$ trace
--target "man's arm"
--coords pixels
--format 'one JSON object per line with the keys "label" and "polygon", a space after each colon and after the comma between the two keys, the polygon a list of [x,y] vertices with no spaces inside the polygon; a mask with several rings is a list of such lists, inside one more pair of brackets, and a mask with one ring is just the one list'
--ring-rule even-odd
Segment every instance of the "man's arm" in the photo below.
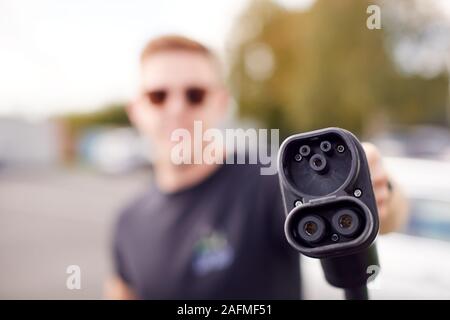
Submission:
{"label": "man's arm", "polygon": [[104,285],[104,298],[114,300],[128,300],[137,299],[137,296],[129,285],[130,281],[128,275],[127,265],[123,253],[126,249],[124,242],[124,240],[129,233],[127,226],[126,219],[127,215],[125,210],[120,213],[118,220],[116,222],[113,234],[112,249],[112,255],[113,271],[110,277],[106,281]]}
{"label": "man's arm", "polygon": [[133,300],[138,299],[136,295],[133,291],[119,276],[114,276],[106,281],[104,289],[104,295],[105,299],[112,300]]}
{"label": "man's arm", "polygon": [[380,233],[383,234],[395,231],[401,228],[408,218],[408,203],[400,186],[395,183],[386,171],[383,165],[380,153],[374,145],[369,143],[363,143],[363,147],[365,151],[370,170],[372,183],[377,204],[380,221]]}

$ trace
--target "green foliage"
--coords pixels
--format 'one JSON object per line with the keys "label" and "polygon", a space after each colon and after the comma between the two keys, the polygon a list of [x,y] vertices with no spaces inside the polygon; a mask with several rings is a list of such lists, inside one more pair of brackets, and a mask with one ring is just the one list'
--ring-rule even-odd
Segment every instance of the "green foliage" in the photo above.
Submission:
{"label": "green foliage", "polygon": [[[283,136],[296,132],[331,126],[340,126],[358,133],[365,133],[381,119],[397,124],[410,124],[428,122],[442,124],[445,120],[448,91],[448,77],[443,74],[431,79],[402,74],[394,64],[389,53],[385,27],[379,30],[370,30],[366,27],[367,7],[373,1],[359,0],[318,0],[308,11],[288,11],[269,1],[258,0],[253,2],[243,15],[235,28],[231,44],[233,54],[230,81],[240,107],[240,116],[257,118],[266,126],[280,129]],[[270,49],[274,63],[273,73],[267,77],[253,77],[248,66],[252,58],[251,51],[261,43]]]}
{"label": "green foliage", "polygon": [[78,133],[83,130],[95,126],[131,126],[125,111],[125,105],[121,104],[114,104],[105,107],[98,111],[84,114],[72,114],[64,116],[63,119],[74,133]]}

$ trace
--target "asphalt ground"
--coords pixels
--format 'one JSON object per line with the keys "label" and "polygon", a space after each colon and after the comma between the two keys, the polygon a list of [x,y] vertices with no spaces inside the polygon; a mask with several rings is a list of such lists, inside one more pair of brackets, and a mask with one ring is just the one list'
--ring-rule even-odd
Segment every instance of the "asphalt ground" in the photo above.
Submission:
{"label": "asphalt ground", "polygon": [[[110,249],[112,227],[119,211],[136,193],[142,190],[150,180],[150,172],[140,171],[125,175],[108,176],[88,169],[74,168],[18,169],[0,171],[0,298],[5,299],[101,299],[103,295],[103,285],[112,267]],[[81,290],[69,290],[66,285],[67,278],[71,275],[65,272],[70,265],[79,265],[81,272]]]}

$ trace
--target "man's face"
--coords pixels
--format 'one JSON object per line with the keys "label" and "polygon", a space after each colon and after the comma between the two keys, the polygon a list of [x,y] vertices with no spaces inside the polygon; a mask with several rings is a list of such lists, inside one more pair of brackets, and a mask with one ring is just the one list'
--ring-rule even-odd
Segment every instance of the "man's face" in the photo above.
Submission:
{"label": "man's face", "polygon": [[180,128],[187,129],[193,138],[193,127],[196,120],[202,121],[203,130],[218,126],[220,122],[225,116],[228,103],[228,94],[221,81],[217,68],[211,59],[202,54],[184,51],[164,51],[152,55],[144,60],[141,67],[141,90],[139,99],[132,104],[128,111],[131,120],[140,132],[150,139],[155,146],[159,156],[166,157],[175,143],[171,141],[171,135],[174,130]]}

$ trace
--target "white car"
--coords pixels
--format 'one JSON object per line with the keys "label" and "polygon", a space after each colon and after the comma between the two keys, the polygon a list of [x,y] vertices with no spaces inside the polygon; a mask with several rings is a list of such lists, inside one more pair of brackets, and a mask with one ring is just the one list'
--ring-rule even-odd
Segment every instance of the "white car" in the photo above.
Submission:
{"label": "white car", "polygon": [[135,169],[150,163],[151,158],[149,152],[150,148],[134,129],[130,128],[100,128],[93,128],[85,134],[81,140],[79,149],[82,159],[102,172],[110,174],[116,174],[127,173]]}
{"label": "white car", "polygon": [[[369,287],[369,294],[371,299],[450,299],[450,162],[446,162],[401,158],[386,158],[385,163],[388,170],[396,181],[401,185],[410,200],[410,218],[402,233],[394,233],[378,237],[377,246],[381,269],[378,277]],[[324,278],[322,269],[317,259],[302,257],[302,268],[304,295],[305,299],[343,299],[343,291],[330,286]]]}

